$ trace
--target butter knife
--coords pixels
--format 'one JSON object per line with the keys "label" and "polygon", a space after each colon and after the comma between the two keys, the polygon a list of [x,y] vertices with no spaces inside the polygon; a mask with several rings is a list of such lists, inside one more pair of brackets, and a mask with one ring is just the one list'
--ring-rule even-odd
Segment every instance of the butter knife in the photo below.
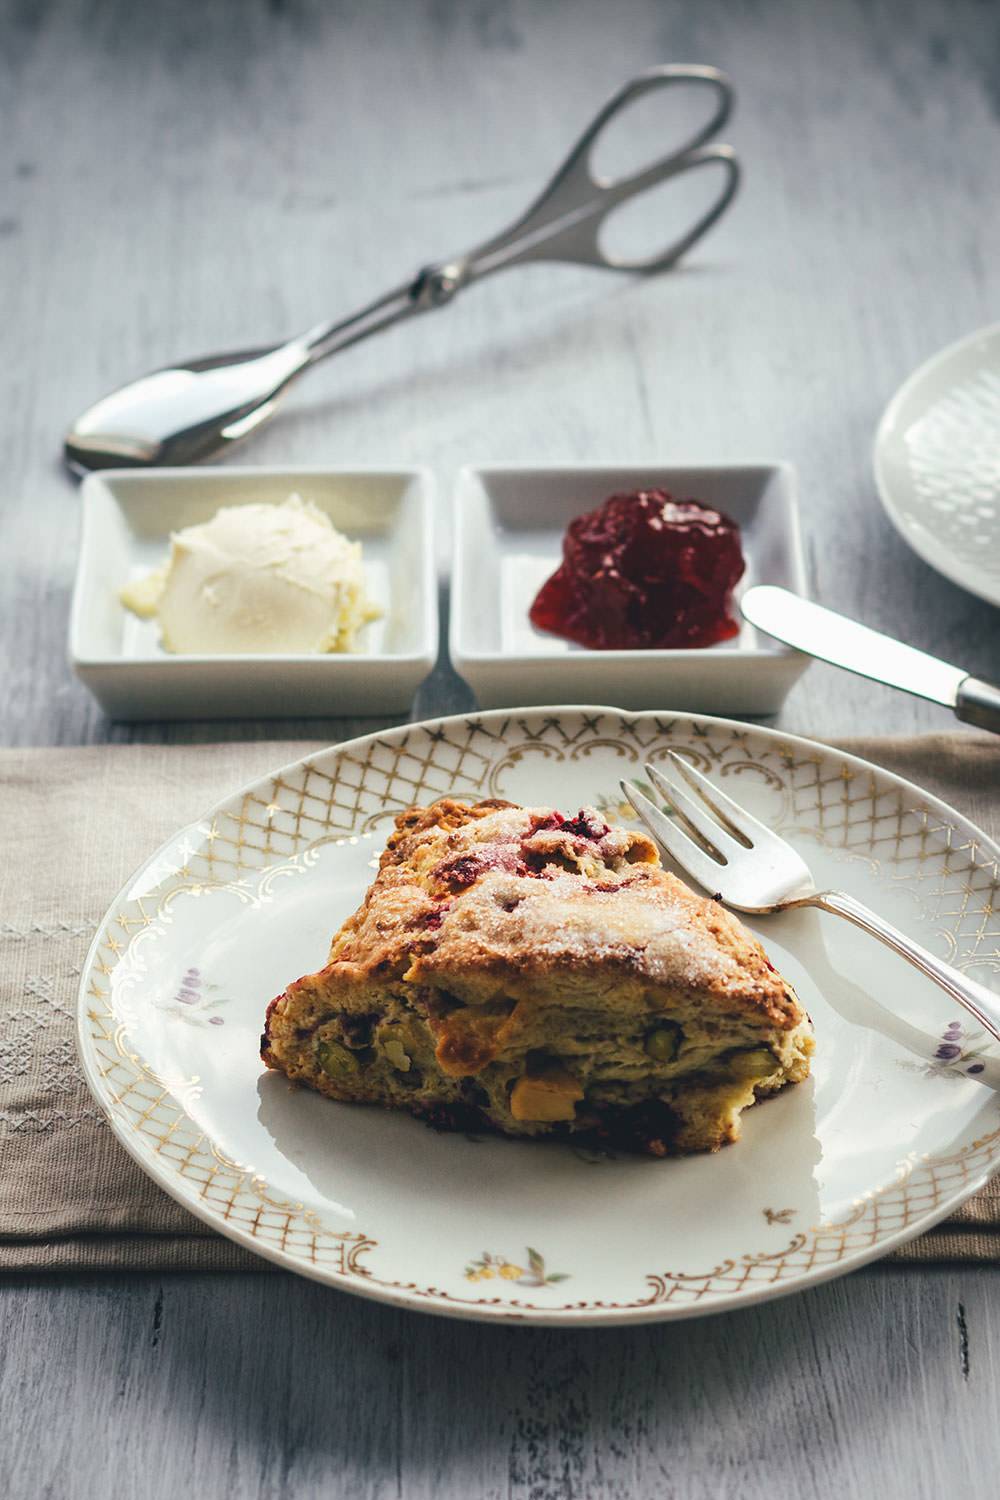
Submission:
{"label": "butter knife", "polygon": [[747,590],[739,603],[744,617],[755,627],[819,659],[949,707],[961,721],[1000,734],[1000,689],[928,654],[775,585],[757,585]]}

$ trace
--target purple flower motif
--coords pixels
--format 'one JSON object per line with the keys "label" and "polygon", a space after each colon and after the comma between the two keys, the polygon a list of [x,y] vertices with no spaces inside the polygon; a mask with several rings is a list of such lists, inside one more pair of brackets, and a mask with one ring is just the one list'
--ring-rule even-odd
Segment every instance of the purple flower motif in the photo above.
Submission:
{"label": "purple flower motif", "polygon": [[200,993],[202,982],[200,972],[194,968],[190,968],[184,975],[180,985],[174,997],[177,1002],[186,1005],[192,1005],[197,1004],[201,997]]}
{"label": "purple flower motif", "polygon": [[227,1003],[227,997],[213,995],[219,987],[206,981],[199,970],[193,966],[185,972],[171,999],[162,1007],[191,1024],[201,1025],[205,1023],[216,1026],[224,1025],[223,1017],[210,1013]]}
{"label": "purple flower motif", "polygon": [[946,1027],[926,1071],[929,1076],[959,1078],[965,1076],[975,1076],[985,1071],[985,1064],[978,1059],[983,1055],[983,1033],[970,1034],[961,1020],[952,1020]]}

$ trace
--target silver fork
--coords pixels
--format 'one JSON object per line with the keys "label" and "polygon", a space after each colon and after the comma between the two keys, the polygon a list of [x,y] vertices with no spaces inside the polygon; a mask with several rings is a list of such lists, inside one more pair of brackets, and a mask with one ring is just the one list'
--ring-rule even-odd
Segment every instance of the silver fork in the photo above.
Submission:
{"label": "silver fork", "polygon": [[716,898],[739,911],[762,914],[810,906],[843,916],[887,945],[937,983],[977,1019],[992,1036],[1000,1041],[1000,996],[948,965],[844,891],[818,889],[806,863],[784,839],[760,822],[674,752],[667,752],[681,778],[694,790],[694,797],[677,781],[647,763],[647,777],[675,810],[677,821],[667,816],[631,783],[621,780],[622,791],[654,839],[678,864]]}

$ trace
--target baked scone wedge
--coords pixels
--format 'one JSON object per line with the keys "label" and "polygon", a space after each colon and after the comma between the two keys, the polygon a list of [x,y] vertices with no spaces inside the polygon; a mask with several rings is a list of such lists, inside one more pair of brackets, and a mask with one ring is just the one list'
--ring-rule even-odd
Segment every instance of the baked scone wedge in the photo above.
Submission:
{"label": "baked scone wedge", "polygon": [[789,986],[742,923],[714,901],[698,896],[661,867],[655,846],[645,834],[615,828],[590,807],[569,818],[550,808],[525,808],[492,799],[472,805],[448,799],[400,814],[364,902],[336,934],[326,967],[291,984],[268,1008],[261,1054],[266,1065],[335,1099],[403,1108],[445,1128],[500,1131],[511,1136],[576,1138],[660,1156],[715,1149],[739,1137],[741,1112],[755,1101],[807,1076],[813,1044],[812,1027]]}

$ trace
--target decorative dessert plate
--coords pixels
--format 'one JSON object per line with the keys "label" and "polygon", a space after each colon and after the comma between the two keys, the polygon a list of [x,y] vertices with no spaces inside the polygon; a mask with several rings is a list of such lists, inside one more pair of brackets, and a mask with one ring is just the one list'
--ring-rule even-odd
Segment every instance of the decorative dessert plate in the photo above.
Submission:
{"label": "decorative dessert plate", "polygon": [[885,511],[903,538],[923,560],[953,582],[993,604],[1000,605],[1000,441],[1000,323],[955,342],[926,362],[909,377],[886,409],[877,432],[874,461],[877,486]]}
{"label": "decorative dessert plate", "polygon": [[812,1078],[747,1112],[743,1140],[715,1154],[664,1161],[598,1154],[569,1146],[437,1133],[409,1116],[331,1102],[262,1069],[257,1048],[267,1002],[292,979],[323,964],[333,931],[361,899],[396,810],[449,793],[575,808],[588,802],[625,821],[617,782],[677,748],[799,847],[820,880],[852,891],[924,943],[990,983],[999,970],[998,848],[952,810],[887,772],[819,744],[728,721],[669,713],[632,715],[596,707],[465,716],[404,727],[334,747],[249,786],[167,842],[136,874],[107,913],[86,965],[80,990],[79,1039],[88,1081],[119,1138],[156,1181],[210,1226],[280,1265],[340,1288],[402,1306],[456,1316],[556,1324],[629,1323],[713,1313],[803,1288],[876,1259],[947,1215],[1000,1166],[999,1062],[964,1013],[911,968],[849,925],[810,910],[751,923],[812,1014],[818,1043]]}

